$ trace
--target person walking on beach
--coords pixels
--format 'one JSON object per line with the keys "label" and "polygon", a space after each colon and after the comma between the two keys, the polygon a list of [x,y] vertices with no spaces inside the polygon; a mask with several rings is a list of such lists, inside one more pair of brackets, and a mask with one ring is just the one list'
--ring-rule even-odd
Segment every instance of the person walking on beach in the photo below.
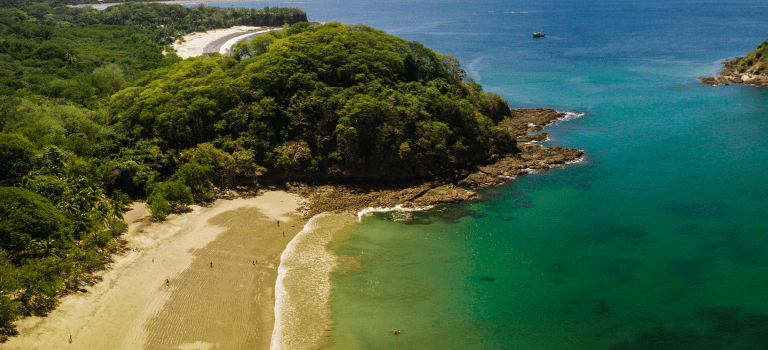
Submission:
{"label": "person walking on beach", "polygon": [[70,335],[69,340],[70,345],[73,341],[72,338],[72,335]]}
{"label": "person walking on beach", "polygon": [[278,219],[277,221],[277,226],[279,227],[280,226],[279,221]]}
{"label": "person walking on beach", "polygon": [[169,279],[166,279],[166,286],[169,286]]}
{"label": "person walking on beach", "polygon": [[210,267],[213,268],[213,264],[211,260],[210,265]]}
{"label": "person walking on beach", "polygon": [[284,230],[282,234],[283,236],[284,237],[285,237],[285,233]]}

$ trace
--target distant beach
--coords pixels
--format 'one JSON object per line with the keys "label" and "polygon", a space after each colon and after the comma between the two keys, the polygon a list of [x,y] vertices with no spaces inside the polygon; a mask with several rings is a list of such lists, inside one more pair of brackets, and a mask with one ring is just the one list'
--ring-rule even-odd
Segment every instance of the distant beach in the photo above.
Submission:
{"label": "distant beach", "polygon": [[[211,0],[201,1],[179,0],[174,0],[172,1],[147,1],[154,3],[174,4],[183,5],[193,5],[209,3],[226,2],[242,2],[246,0]],[[101,3],[97,4],[91,4],[69,5],[66,6],[73,7],[91,7],[98,10],[102,10],[108,7],[121,4],[122,3]],[[272,0],[250,0],[248,1],[261,2],[267,2]]]}
{"label": "distant beach", "polygon": [[199,56],[205,53],[215,52],[226,53],[232,46],[240,41],[256,35],[281,28],[265,27],[238,26],[224,29],[220,29],[199,33],[192,33],[184,36],[182,40],[178,40],[172,45],[176,51],[178,56],[184,59]]}

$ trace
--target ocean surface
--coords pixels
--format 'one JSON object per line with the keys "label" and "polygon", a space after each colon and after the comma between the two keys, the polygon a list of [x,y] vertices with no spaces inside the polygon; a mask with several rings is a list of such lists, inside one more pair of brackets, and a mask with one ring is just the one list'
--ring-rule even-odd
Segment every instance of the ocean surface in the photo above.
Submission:
{"label": "ocean surface", "polygon": [[[499,93],[514,108],[545,107],[585,114],[545,128],[550,138],[546,144],[586,150],[584,162],[521,177],[483,193],[483,199],[411,213],[376,213],[365,217],[332,251],[340,258],[356,262],[331,274],[330,308],[335,326],[326,330],[327,349],[768,349],[768,112],[768,89],[741,86],[713,87],[697,83],[696,77],[716,74],[723,59],[746,54],[768,38],[768,2],[764,0],[723,1],[667,0],[625,1],[544,0],[540,1],[321,0],[309,2],[235,2],[234,7],[295,6],[307,11],[310,21],[362,23],[457,57],[468,74],[486,90]],[[533,39],[531,33],[541,30],[548,34],[542,39]],[[301,298],[320,297],[311,288]]]}

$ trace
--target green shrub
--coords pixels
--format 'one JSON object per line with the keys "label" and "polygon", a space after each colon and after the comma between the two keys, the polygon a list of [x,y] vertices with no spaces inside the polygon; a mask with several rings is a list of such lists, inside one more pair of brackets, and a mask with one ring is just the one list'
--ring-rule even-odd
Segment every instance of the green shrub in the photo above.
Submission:
{"label": "green shrub", "polygon": [[181,165],[177,170],[172,179],[174,179],[182,182],[191,189],[191,194],[198,200],[206,201],[214,198],[216,194],[216,191],[213,187],[212,181],[214,175],[214,171],[212,165],[203,165],[196,162],[189,162]]}
{"label": "green shrub", "polygon": [[31,170],[32,166],[33,157],[36,151],[34,146],[31,142],[21,135],[13,134],[0,133],[0,165],[0,185],[6,185],[18,183],[21,177],[25,175]]}
{"label": "green shrub", "polygon": [[162,219],[174,210],[179,207],[191,204],[194,202],[191,189],[180,180],[176,179],[172,179],[155,185],[153,191],[147,199],[151,215],[154,219]]}
{"label": "green shrub", "polygon": [[53,245],[61,242],[61,237],[69,222],[60,211],[54,207],[48,199],[24,189],[12,187],[0,187],[0,248],[15,256],[30,255],[40,252],[52,253]]}

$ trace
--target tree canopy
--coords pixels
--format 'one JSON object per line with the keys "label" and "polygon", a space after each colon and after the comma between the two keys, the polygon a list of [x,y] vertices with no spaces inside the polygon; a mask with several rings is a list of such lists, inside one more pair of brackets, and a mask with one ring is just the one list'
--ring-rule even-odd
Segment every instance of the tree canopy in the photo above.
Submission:
{"label": "tree canopy", "polygon": [[217,53],[181,60],[167,44],[185,32],[235,25],[278,25],[306,20],[306,14],[297,9],[266,8],[259,10],[195,8],[148,4],[125,4],[102,11],[49,6],[45,3],[19,2],[15,8],[0,9],[0,183],[0,291],[0,340],[14,332],[12,322],[22,315],[44,315],[55,306],[57,298],[90,273],[104,266],[126,225],[121,216],[132,198],[146,200],[156,220],[195,201],[212,200],[221,188],[289,180],[333,178],[391,178],[423,176],[490,156],[517,151],[515,141],[502,124],[511,113],[505,101],[469,79],[454,58],[363,25],[297,23],[238,44],[227,57]]}
{"label": "tree canopy", "polygon": [[0,187],[0,249],[10,252],[28,253],[35,241],[47,247],[53,239],[59,238],[67,225],[66,219],[46,198],[24,189],[11,187]]}
{"label": "tree canopy", "polygon": [[34,145],[21,135],[11,134],[0,134],[0,164],[4,164],[0,169],[0,184],[13,184],[28,172],[32,167],[32,162],[35,151]]}
{"label": "tree canopy", "polygon": [[[514,151],[515,143],[499,123],[510,114],[508,106],[498,95],[483,92],[480,86],[468,79],[454,57],[437,53],[416,42],[410,42],[363,25],[348,26],[330,22],[324,26],[295,25],[283,31],[268,33],[236,46],[231,57],[212,54],[186,60],[178,64],[150,72],[112,96],[111,109],[119,125],[136,139],[155,138],[162,150],[186,149],[208,141],[228,150],[252,150],[256,162],[267,169],[267,174],[292,178],[332,176],[411,176],[424,169],[428,171],[485,157],[493,153]],[[400,169],[400,173],[366,171],[371,168]]]}

